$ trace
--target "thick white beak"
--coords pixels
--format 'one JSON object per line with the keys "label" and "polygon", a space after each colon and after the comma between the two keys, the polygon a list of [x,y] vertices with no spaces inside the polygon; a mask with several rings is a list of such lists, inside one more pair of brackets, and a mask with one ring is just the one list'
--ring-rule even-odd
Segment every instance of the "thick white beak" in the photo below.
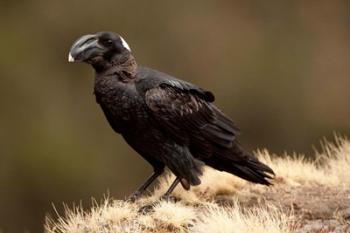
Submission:
{"label": "thick white beak", "polygon": [[68,62],[73,62],[76,60],[72,57],[71,53],[69,53],[68,58]]}

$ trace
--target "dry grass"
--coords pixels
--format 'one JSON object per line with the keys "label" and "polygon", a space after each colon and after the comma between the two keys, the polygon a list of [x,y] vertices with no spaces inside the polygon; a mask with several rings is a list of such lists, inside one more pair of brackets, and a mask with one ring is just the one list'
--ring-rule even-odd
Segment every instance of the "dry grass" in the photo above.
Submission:
{"label": "dry grass", "polygon": [[[308,161],[302,157],[286,157],[282,158],[270,155],[266,150],[260,151],[256,154],[274,169],[277,175],[274,187],[266,187],[259,185],[253,185],[231,175],[208,168],[203,176],[201,185],[186,192],[180,186],[176,188],[173,194],[177,202],[167,202],[163,201],[155,205],[154,210],[146,214],[137,213],[141,206],[155,202],[165,192],[173,178],[170,174],[163,177],[151,195],[143,198],[133,204],[118,200],[107,200],[86,212],[79,208],[72,210],[67,209],[65,217],[60,217],[56,220],[48,220],[45,227],[47,233],[126,232],[193,232],[197,233],[208,232],[214,233],[245,232],[258,233],[327,232],[334,231],[345,232],[350,229],[345,227],[348,223],[343,214],[339,219],[345,223],[344,228],[329,227],[324,225],[310,226],[309,219],[320,218],[315,214],[310,214],[313,208],[317,209],[323,199],[323,189],[331,199],[335,194],[339,195],[340,205],[344,205],[348,197],[350,206],[350,142],[342,137],[336,137],[335,143],[324,143],[323,153],[317,153],[317,161]],[[336,205],[334,212],[330,212],[329,219],[339,213],[339,207]],[[322,218],[326,218],[327,214],[321,212]],[[330,211],[334,206],[330,206],[325,211]],[[316,228],[320,231],[311,231]],[[312,205],[312,199],[316,204]],[[306,196],[311,198],[309,201]]]}
{"label": "dry grass", "polygon": [[271,165],[271,166],[277,174],[291,185],[317,185],[349,187],[350,185],[350,143],[345,137],[335,136],[335,143],[330,143],[325,140],[322,144],[323,152],[317,152],[316,155],[317,161],[307,161],[304,156],[295,157],[285,156],[282,158],[272,158],[266,150],[260,151],[257,153],[261,160]]}

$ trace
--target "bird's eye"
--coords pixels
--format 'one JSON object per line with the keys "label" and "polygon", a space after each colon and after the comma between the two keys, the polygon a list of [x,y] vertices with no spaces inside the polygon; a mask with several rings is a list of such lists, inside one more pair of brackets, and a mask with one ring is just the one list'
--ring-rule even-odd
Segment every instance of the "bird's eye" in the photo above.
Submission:
{"label": "bird's eye", "polygon": [[112,39],[100,39],[100,43],[104,45],[105,46],[111,46],[113,43]]}

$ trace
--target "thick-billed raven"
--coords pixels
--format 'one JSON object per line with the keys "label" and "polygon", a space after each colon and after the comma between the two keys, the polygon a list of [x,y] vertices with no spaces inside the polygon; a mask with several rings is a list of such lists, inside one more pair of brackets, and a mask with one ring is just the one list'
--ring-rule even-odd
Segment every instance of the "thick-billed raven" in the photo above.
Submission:
{"label": "thick-billed raven", "polygon": [[270,168],[242,149],[236,139],[239,130],[227,116],[213,104],[215,96],[210,92],[189,83],[152,69],[138,66],[126,41],[120,36],[112,32],[100,32],[95,34],[82,36],[72,45],[69,55],[69,62],[79,61],[91,64],[95,71],[95,80],[94,93],[97,101],[114,131],[121,134],[129,145],[153,166],[154,172],[131,196],[130,200],[135,200],[167,167],[175,174],[176,178],[163,197],[167,198],[179,182],[187,190],[192,186],[201,184],[202,168],[204,164],[221,171],[225,171],[252,182],[266,185],[270,184],[269,179],[273,179],[274,173]]}

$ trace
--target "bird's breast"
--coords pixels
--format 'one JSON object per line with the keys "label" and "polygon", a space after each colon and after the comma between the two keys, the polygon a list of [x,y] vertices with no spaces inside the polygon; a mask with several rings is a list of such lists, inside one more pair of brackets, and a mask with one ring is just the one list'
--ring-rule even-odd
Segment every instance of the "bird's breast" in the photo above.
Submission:
{"label": "bird's breast", "polygon": [[136,89],[135,85],[132,83],[121,83],[115,80],[111,79],[105,79],[95,83],[95,88],[94,92],[96,97],[96,101],[100,104],[104,112],[109,118],[110,124],[114,125],[114,127],[123,128],[143,127],[147,125],[148,115],[147,109],[145,108],[146,104]]}

